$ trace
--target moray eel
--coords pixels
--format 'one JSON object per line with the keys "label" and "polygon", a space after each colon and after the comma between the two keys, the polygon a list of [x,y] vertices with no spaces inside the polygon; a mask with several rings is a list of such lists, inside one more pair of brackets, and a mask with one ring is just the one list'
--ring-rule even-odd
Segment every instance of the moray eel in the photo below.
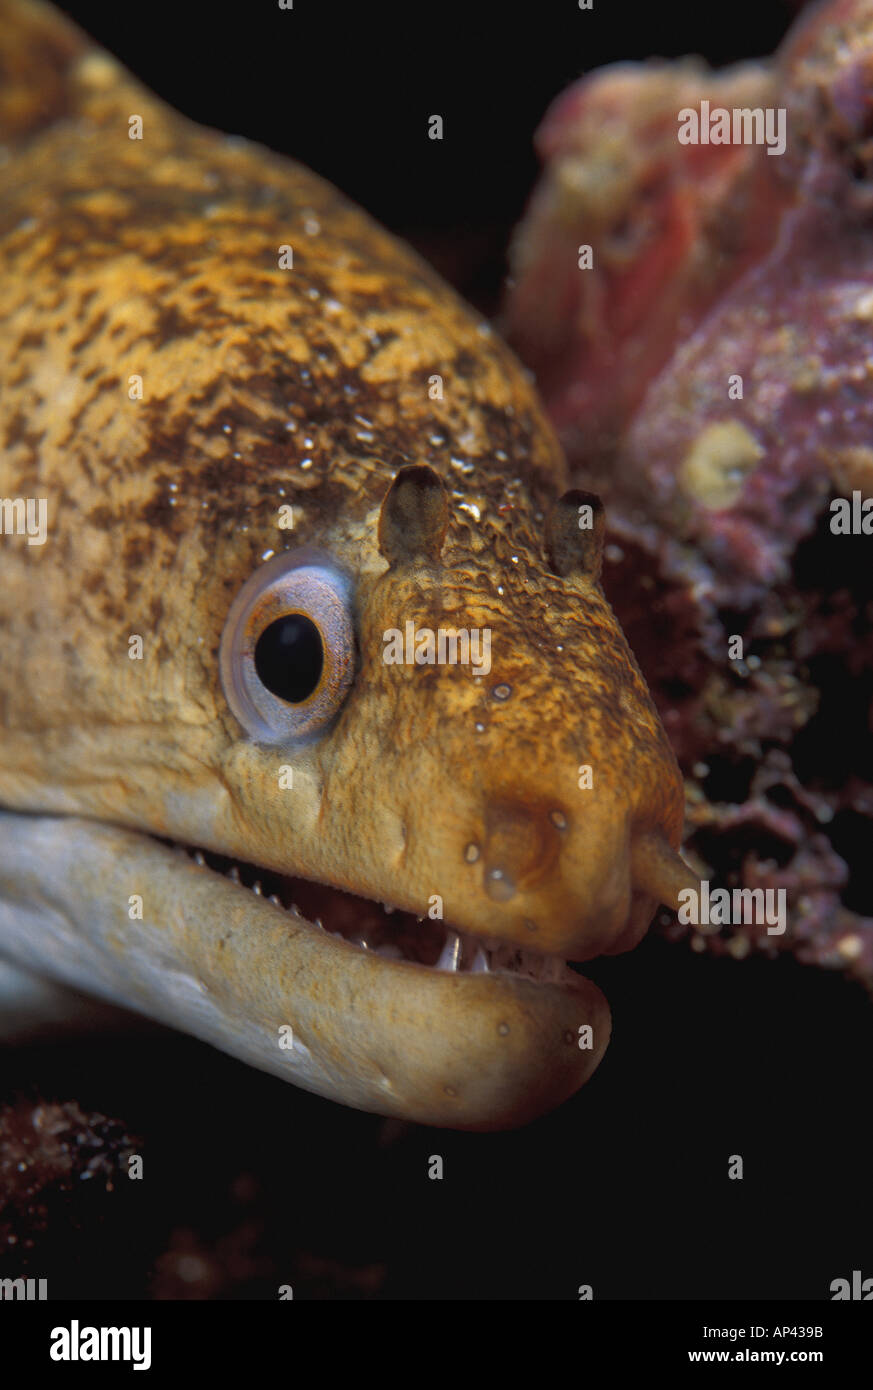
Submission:
{"label": "moray eel", "polygon": [[57,13],[39,4],[0,0],[0,517],[0,954],[18,966],[175,1026],[308,1090],[360,1109],[463,1130],[519,1125],[563,1101],[591,1075],[607,1047],[611,1015],[601,991],[565,963],[634,947],[657,909],[693,879],[677,854],[684,810],[682,779],[644,682],[599,584],[604,516],[595,496],[567,491],[564,461],[527,376],[495,334],[418,258],[312,173],[250,144],[199,129],[166,108]]}

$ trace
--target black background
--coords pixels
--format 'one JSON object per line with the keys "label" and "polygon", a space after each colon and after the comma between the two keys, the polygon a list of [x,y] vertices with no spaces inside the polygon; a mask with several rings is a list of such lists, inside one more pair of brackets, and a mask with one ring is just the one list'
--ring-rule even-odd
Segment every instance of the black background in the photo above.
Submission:
{"label": "black background", "polygon": [[[77,0],[62,7],[168,103],[200,123],[255,139],[308,165],[430,256],[449,277],[485,308],[497,293],[507,235],[522,211],[537,170],[531,138],[550,101],[584,72],[606,63],[699,54],[715,65],[769,55],[802,5],[796,0],[733,0],[728,4],[596,0],[594,11],[581,12],[575,0],[443,0],[433,4],[374,0],[294,0],[293,11],[279,11],[276,2],[184,4],[155,0],[133,10],[101,0]],[[434,112],[444,116],[445,139],[427,139],[427,119]]]}
{"label": "black background", "polygon": [[[111,1221],[58,1227],[51,1254],[53,1295],[141,1297],[155,1258],[190,1241],[226,1272],[216,1297],[272,1299],[283,1281],[310,1297],[573,1299],[580,1283],[592,1283],[596,1299],[826,1299],[831,1280],[859,1268],[872,1276],[870,1086],[873,1008],[860,987],[789,960],[714,961],[653,936],[631,955],[597,963],[586,971],[604,987],[614,1012],[614,1038],[593,1081],[563,1109],[520,1132],[482,1137],[391,1126],[289,1088],[193,1041],[166,1033],[31,1048],[5,1060],[4,1095],[20,1085],[115,1116],[144,1141],[147,1181],[123,1185]],[[596,0],[594,12],[580,12],[574,0],[548,4],[343,4],[298,0],[290,13],[273,4],[109,6],[82,2],[65,8],[158,94],[200,122],[254,138],[308,164],[425,252],[486,310],[495,306],[507,237],[536,175],[531,137],[549,101],[581,72],[610,61],[698,52],[716,64],[771,52],[797,8],[786,3],[624,4]],[[443,143],[427,140],[427,117],[437,111],[446,119]],[[427,1159],[438,1152],[446,1162],[443,1182],[427,1180]],[[729,1155],[744,1158],[744,1181],[728,1181]],[[252,1262],[233,1263],[241,1241]]]}

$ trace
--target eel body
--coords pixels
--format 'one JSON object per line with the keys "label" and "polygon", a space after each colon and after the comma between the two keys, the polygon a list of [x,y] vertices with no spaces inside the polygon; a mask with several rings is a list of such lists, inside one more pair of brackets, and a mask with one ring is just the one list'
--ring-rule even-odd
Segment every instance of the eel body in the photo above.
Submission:
{"label": "eel body", "polygon": [[677,855],[684,810],[681,776],[643,680],[599,584],[602,511],[589,494],[566,493],[565,463],[527,377],[506,347],[418,258],[312,173],[250,144],[199,129],[166,108],[48,6],[0,0],[0,954],[16,965],[185,1030],[260,1068],[347,1105],[436,1125],[487,1130],[521,1123],[559,1103],[588,1079],[607,1047],[611,1015],[600,990],[564,963],[631,948],[690,876]]}

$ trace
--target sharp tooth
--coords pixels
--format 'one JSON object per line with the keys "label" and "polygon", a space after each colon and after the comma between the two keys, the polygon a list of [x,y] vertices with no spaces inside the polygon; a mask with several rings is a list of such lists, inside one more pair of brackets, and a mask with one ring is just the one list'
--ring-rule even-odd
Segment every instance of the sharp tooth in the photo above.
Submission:
{"label": "sharp tooth", "polygon": [[471,968],[471,973],[489,972],[489,968],[487,956],[481,946],[478,946],[473,961]]}
{"label": "sharp tooth", "polygon": [[299,908],[296,903],[292,903],[291,907],[291,911],[293,915],[300,917],[301,915]]}
{"label": "sharp tooth", "polygon": [[275,905],[281,907],[281,902],[278,896],[274,894],[270,896],[269,901]]}
{"label": "sharp tooth", "polygon": [[253,885],[252,891],[257,895],[262,895],[262,886],[260,881],[256,881]]}
{"label": "sharp tooth", "polygon": [[228,872],[228,876],[233,882],[238,883],[240,882],[239,868],[234,864]]}
{"label": "sharp tooth", "polygon": [[382,903],[383,912],[389,915],[395,913],[395,908],[387,903]]}
{"label": "sharp tooth", "polygon": [[193,858],[195,863],[199,866],[204,867],[206,863],[203,853],[198,850],[194,854]]}
{"label": "sharp tooth", "polygon": [[[314,920],[314,925],[319,929],[323,930],[323,924],[320,918],[316,917]],[[333,933],[339,935],[341,933]]]}
{"label": "sharp tooth", "polygon": [[437,969],[453,972],[459,970],[462,947],[461,937],[453,930],[449,928],[445,944],[436,965]]}

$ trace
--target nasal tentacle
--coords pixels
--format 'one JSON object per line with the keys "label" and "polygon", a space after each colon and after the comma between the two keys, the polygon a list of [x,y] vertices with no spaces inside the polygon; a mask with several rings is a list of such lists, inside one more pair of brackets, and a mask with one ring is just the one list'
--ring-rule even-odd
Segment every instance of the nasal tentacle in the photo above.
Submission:
{"label": "nasal tentacle", "polygon": [[679,893],[692,888],[695,892],[700,890],[700,880],[659,831],[651,831],[634,837],[631,847],[631,875],[635,887],[648,893],[664,905],[677,909],[681,906]]}

